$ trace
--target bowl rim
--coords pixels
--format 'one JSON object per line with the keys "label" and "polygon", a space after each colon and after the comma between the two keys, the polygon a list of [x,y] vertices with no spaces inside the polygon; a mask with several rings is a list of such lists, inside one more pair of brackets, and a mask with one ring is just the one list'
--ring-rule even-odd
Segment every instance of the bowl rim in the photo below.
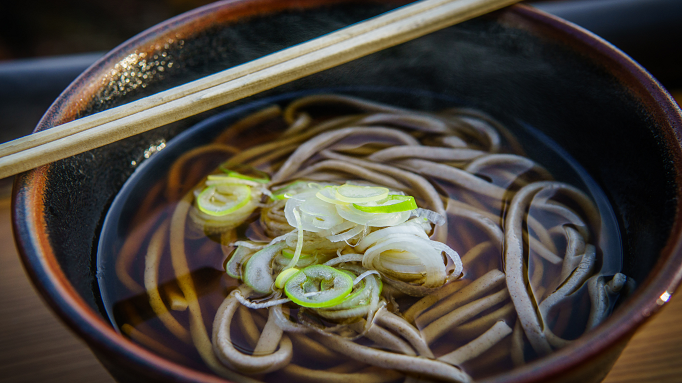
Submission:
{"label": "bowl rim", "polygon": [[[45,230],[43,195],[50,164],[16,176],[12,197],[12,222],[15,239],[22,261],[33,283],[48,304],[71,329],[88,343],[96,354],[115,359],[122,359],[136,370],[152,370],[164,377],[180,381],[225,382],[225,379],[176,364],[149,351],[119,334],[79,296],[59,266]],[[597,359],[602,351],[618,346],[631,337],[635,330],[666,303],[682,279],[682,215],[676,213],[669,237],[652,271],[620,311],[628,311],[630,315],[612,315],[593,334],[582,337],[571,345],[554,353],[551,358],[537,360],[496,378],[483,379],[487,382],[540,382],[558,376],[590,360]],[[682,165],[682,112],[670,94],[645,70],[614,46],[588,31],[573,24],[528,6],[518,4],[497,12],[507,21],[518,22],[519,27],[528,28],[568,44],[588,55],[590,59],[607,68],[645,105],[662,128],[663,136],[674,162]],[[80,105],[74,95],[76,91],[94,92],[88,84],[92,76],[111,66],[132,52],[146,47],[151,49],[163,39],[191,32],[213,22],[222,22],[265,10],[286,8],[289,2],[274,0],[225,0],[205,6],[175,17],[145,31],[116,48],[95,63],[76,79],[50,107],[36,129],[42,130],[57,123],[74,119]],[[677,185],[682,185],[682,166],[678,166],[674,175]],[[682,203],[682,189],[677,188],[677,211]],[[321,0],[311,0],[305,3],[312,6],[325,2]]]}

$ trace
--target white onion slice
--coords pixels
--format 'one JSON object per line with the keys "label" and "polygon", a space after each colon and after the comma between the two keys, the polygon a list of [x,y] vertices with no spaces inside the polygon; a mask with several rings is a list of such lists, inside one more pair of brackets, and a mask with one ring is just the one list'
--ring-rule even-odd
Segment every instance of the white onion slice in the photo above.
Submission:
{"label": "white onion slice", "polygon": [[416,259],[420,260],[425,269],[425,278],[424,285],[428,287],[437,287],[445,283],[446,272],[440,252],[429,246],[431,241],[427,241],[416,237],[407,238],[394,240],[389,243],[383,243],[377,246],[378,256],[381,256],[381,248],[404,250],[412,255]]}
{"label": "white onion slice", "polygon": [[375,270],[369,270],[361,274],[357,277],[355,279],[353,282],[353,286],[357,285],[359,282],[368,276],[374,274],[380,276],[380,273]]}
{"label": "white onion slice", "polygon": [[295,209],[293,212],[296,223],[297,231],[298,229],[297,238],[297,243],[294,254],[289,264],[284,267],[282,271],[289,269],[296,266],[300,257],[302,251],[303,243],[303,233],[300,216],[299,212]]}
{"label": "white onion slice", "polygon": [[339,215],[347,220],[363,226],[377,227],[394,226],[403,223],[409,219],[411,211],[400,212],[396,213],[373,213],[363,212],[356,209],[351,205],[344,206],[340,205],[336,205],[336,209]]}
{"label": "white onion slice", "polygon": [[447,275],[441,252],[446,251],[457,267],[458,254],[442,243],[430,240],[422,229],[415,225],[409,224],[379,230],[365,237],[357,247],[359,251],[365,250],[362,263],[363,267],[394,275],[399,273],[415,275],[424,274],[425,278],[422,284],[426,287],[439,287],[445,282]]}
{"label": "white onion slice", "polygon": [[349,221],[344,220],[341,224],[335,226],[330,229],[331,234],[337,234],[343,232],[356,226],[357,224],[354,223]]}
{"label": "white onion slice", "polygon": [[232,177],[225,175],[209,175],[205,183],[207,186],[225,184],[240,184],[257,187],[262,187],[262,183],[260,183],[244,179]]}
{"label": "white onion slice", "polygon": [[291,226],[296,227],[296,220],[294,216],[294,210],[298,210],[300,214],[301,228],[306,231],[317,232],[330,229],[344,222],[343,218],[339,216],[333,204],[328,203],[321,200],[316,197],[317,189],[300,193],[287,200],[284,211],[287,221]]}
{"label": "white onion slice", "polygon": [[305,203],[300,204],[299,209],[302,213],[317,217],[324,217],[336,214],[336,210],[335,205],[321,200],[317,198],[309,198],[305,200]]}
{"label": "white onion slice", "polygon": [[444,225],[447,221],[446,217],[434,211],[422,208],[418,208],[412,213],[418,217],[424,218],[430,222],[439,226]]}
{"label": "white onion slice", "polygon": [[333,235],[326,237],[326,238],[332,242],[336,242],[347,241],[354,237],[363,232],[364,228],[363,226],[357,225],[355,227],[345,232],[339,234]]}
{"label": "white onion slice", "polygon": [[455,268],[452,274],[455,276],[459,276],[463,270],[463,266],[459,254],[448,246],[440,242],[432,241],[433,242],[432,246],[438,250],[446,253],[449,258],[453,261]]}
{"label": "white onion slice", "polygon": [[329,266],[334,266],[341,263],[354,262],[361,262],[364,255],[360,254],[350,253],[352,254],[347,254],[341,255],[326,262],[326,263],[323,264]]}
{"label": "white onion slice", "polygon": [[383,258],[379,260],[379,263],[384,272],[388,273],[389,271],[393,274],[397,273],[404,274],[412,274],[420,277],[425,275],[427,269],[422,265],[415,265],[403,263],[392,262]]}
{"label": "white onion slice", "polygon": [[347,203],[363,203],[381,200],[387,197],[390,190],[384,187],[355,185],[347,183],[336,188],[335,199]]}
{"label": "white onion slice", "polygon": [[396,234],[403,234],[407,235],[411,234],[417,236],[428,239],[428,237],[424,230],[414,224],[410,224],[409,221],[399,225],[389,227],[370,233],[357,244],[356,250],[363,251],[368,247],[384,239],[389,235]]}
{"label": "white onion slice", "polygon": [[275,238],[269,242],[268,246],[271,245],[284,241],[293,236],[296,236],[299,230],[295,229],[290,232],[279,236]]}

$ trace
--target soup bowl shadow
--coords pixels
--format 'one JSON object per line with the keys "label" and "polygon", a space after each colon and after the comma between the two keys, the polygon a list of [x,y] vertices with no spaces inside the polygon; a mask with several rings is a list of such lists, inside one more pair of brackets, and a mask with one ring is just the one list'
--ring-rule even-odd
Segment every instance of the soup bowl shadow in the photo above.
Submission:
{"label": "soup bowl shadow", "polygon": [[[519,4],[294,82],[227,106],[21,174],[16,179],[13,194],[13,224],[16,241],[29,276],[53,310],[89,345],[114,377],[122,381],[224,381],[217,377],[169,361],[145,349],[119,334],[107,318],[97,284],[96,251],[104,218],[114,198],[135,169],[154,149],[211,115],[265,97],[322,88],[351,89],[361,87],[414,89],[408,97],[399,92],[372,92],[373,99],[423,110],[435,109],[440,104],[419,94],[438,94],[464,105],[482,109],[506,122],[524,121],[557,142],[590,173],[608,197],[618,221],[623,249],[623,273],[638,281],[636,292],[616,308],[612,316],[566,348],[502,375],[487,378],[485,382],[601,381],[637,328],[662,306],[680,282],[682,262],[680,201],[682,174],[682,116],[679,108],[659,83],[627,56],[589,32],[528,7]],[[38,131],[140,98],[262,56],[400,6],[394,2],[246,0],[218,2],[170,20],[147,31],[116,48],[76,79],[51,106],[37,127]]]}

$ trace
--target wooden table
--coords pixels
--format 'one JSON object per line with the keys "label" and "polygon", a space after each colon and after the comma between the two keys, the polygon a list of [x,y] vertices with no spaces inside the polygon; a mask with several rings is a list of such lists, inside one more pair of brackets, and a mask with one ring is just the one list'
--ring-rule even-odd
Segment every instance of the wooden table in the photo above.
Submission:
{"label": "wooden table", "polygon": [[[47,307],[38,295],[29,281],[19,260],[11,232],[9,199],[6,190],[0,198],[0,382],[114,382],[83,342],[72,334]],[[609,383],[640,382],[682,382],[682,298],[674,294],[666,306],[636,333],[604,382]],[[677,101],[682,100],[682,91],[675,94]]]}

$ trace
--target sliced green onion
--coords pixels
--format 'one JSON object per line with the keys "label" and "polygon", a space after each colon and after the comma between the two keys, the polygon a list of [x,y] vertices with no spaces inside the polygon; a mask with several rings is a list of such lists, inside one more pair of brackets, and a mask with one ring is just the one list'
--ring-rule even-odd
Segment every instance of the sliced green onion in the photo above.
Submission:
{"label": "sliced green onion", "polygon": [[[288,199],[284,210],[285,216],[289,225],[306,231],[317,232],[330,229],[343,222],[343,218],[336,213],[336,205],[330,204],[316,198],[315,194],[318,190],[305,190]],[[294,214],[297,210],[300,222],[298,222]]]}
{"label": "sliced green onion", "polygon": [[231,164],[227,163],[220,166],[220,170],[227,174],[228,176],[232,177],[246,180],[261,183],[266,183],[270,181],[269,175],[266,173],[258,169],[248,165],[240,164]]}
{"label": "sliced green onion", "polygon": [[308,184],[304,181],[297,181],[276,190],[271,197],[274,200],[280,200],[288,198],[287,194],[292,191],[297,189],[299,187],[304,185],[302,184]]}
{"label": "sliced green onion", "polygon": [[[345,309],[358,306],[368,302],[362,302],[368,300],[369,296],[371,293],[371,288],[367,288],[368,284],[362,279],[359,284],[354,286],[353,290],[340,302],[333,306],[331,309]],[[353,278],[356,278],[355,274],[348,271],[347,273]]]}
{"label": "sliced green onion", "polygon": [[337,213],[343,218],[359,225],[375,227],[394,226],[403,223],[409,219],[411,212],[409,211],[394,213],[373,213],[363,212],[357,209],[353,205],[343,206],[337,205]]}
{"label": "sliced green onion", "polygon": [[428,210],[429,209],[418,208],[415,212],[417,216],[422,218],[426,221],[433,223],[439,226],[444,225],[447,221],[446,217],[434,211]]}
{"label": "sliced green onion", "polygon": [[294,253],[290,262],[284,269],[288,269],[296,266],[300,257],[302,250],[303,243],[304,233],[301,222],[300,213],[294,208],[293,213],[295,219],[297,231],[297,242],[296,247]]}
{"label": "sliced green onion", "polygon": [[327,186],[318,191],[316,195],[317,198],[323,201],[334,204],[346,205],[349,203],[336,199],[337,186]]}
{"label": "sliced green onion", "polygon": [[275,286],[280,289],[282,289],[288,280],[300,270],[296,268],[289,268],[291,269],[282,270],[284,271],[280,272],[275,281]]}
{"label": "sliced green onion", "polygon": [[[382,291],[383,285],[380,277],[376,276],[372,276],[366,279],[363,279],[355,286],[350,294],[342,301],[336,305],[315,311],[324,317],[332,319],[338,319],[356,317],[359,315],[366,315],[368,306],[372,305],[373,297],[378,298]],[[353,278],[356,278],[356,273],[361,271],[361,268],[353,267],[355,273],[347,271]],[[365,310],[361,309],[365,306]]]}
{"label": "sliced green onion", "polygon": [[261,183],[233,177],[229,176],[225,174],[216,174],[208,176],[206,182],[205,181],[206,186],[215,186],[225,184],[241,184],[250,186],[255,187],[260,187]]}
{"label": "sliced green onion", "polygon": [[345,184],[337,187],[335,196],[337,200],[348,203],[363,203],[382,200],[388,196],[389,190],[384,187],[363,186],[349,184]]}
{"label": "sliced green onion", "polygon": [[356,225],[355,227],[350,229],[345,232],[334,235],[331,235],[326,237],[330,242],[334,243],[336,242],[347,241],[361,233],[365,230],[365,227],[361,225]]}
{"label": "sliced green onion", "polygon": [[353,204],[353,207],[363,212],[374,213],[394,213],[414,210],[418,208],[414,198],[415,197],[402,195],[389,195],[386,199],[386,201],[376,205],[367,205]]}
{"label": "sliced green onion", "polygon": [[[288,249],[288,248],[282,250],[282,256],[286,258],[291,259],[294,257],[295,251],[296,250]],[[301,253],[300,256],[300,258],[308,258],[312,256],[312,254],[305,253]]]}
{"label": "sliced green onion", "polygon": [[226,273],[230,276],[236,279],[242,279],[242,266],[249,258],[254,252],[254,250],[244,246],[239,246],[232,254],[231,258],[226,265]]}
{"label": "sliced green onion", "polygon": [[272,275],[272,259],[287,245],[283,242],[281,242],[268,246],[252,255],[246,264],[243,274],[243,281],[255,291],[262,294],[266,294],[272,291],[271,288],[274,281]]}
{"label": "sliced green onion", "polygon": [[334,205],[313,197],[306,199],[305,203],[300,204],[299,207],[300,212],[311,216],[324,218],[332,215],[336,215],[336,209]]}
{"label": "sliced green onion", "polygon": [[270,182],[270,181],[269,177],[259,178],[247,176],[233,171],[228,171],[227,174],[230,177],[261,183],[265,184],[266,183]]}
{"label": "sliced green onion", "polygon": [[[317,264],[317,257],[311,257],[307,258],[300,258],[295,266],[295,267],[299,269],[313,264]],[[274,258],[274,264],[278,266],[283,269],[284,267],[288,266],[292,259],[279,255]]]}
{"label": "sliced green onion", "polygon": [[347,273],[325,265],[314,265],[305,268],[299,271],[286,282],[284,289],[285,293],[289,299],[303,307],[316,308],[330,307],[336,305],[345,300],[353,288],[353,277]]}
{"label": "sliced green onion", "polygon": [[209,215],[216,216],[221,216],[229,214],[245,206],[251,199],[251,189],[249,186],[240,184],[220,184],[205,188],[197,197],[197,206],[199,210]]}

